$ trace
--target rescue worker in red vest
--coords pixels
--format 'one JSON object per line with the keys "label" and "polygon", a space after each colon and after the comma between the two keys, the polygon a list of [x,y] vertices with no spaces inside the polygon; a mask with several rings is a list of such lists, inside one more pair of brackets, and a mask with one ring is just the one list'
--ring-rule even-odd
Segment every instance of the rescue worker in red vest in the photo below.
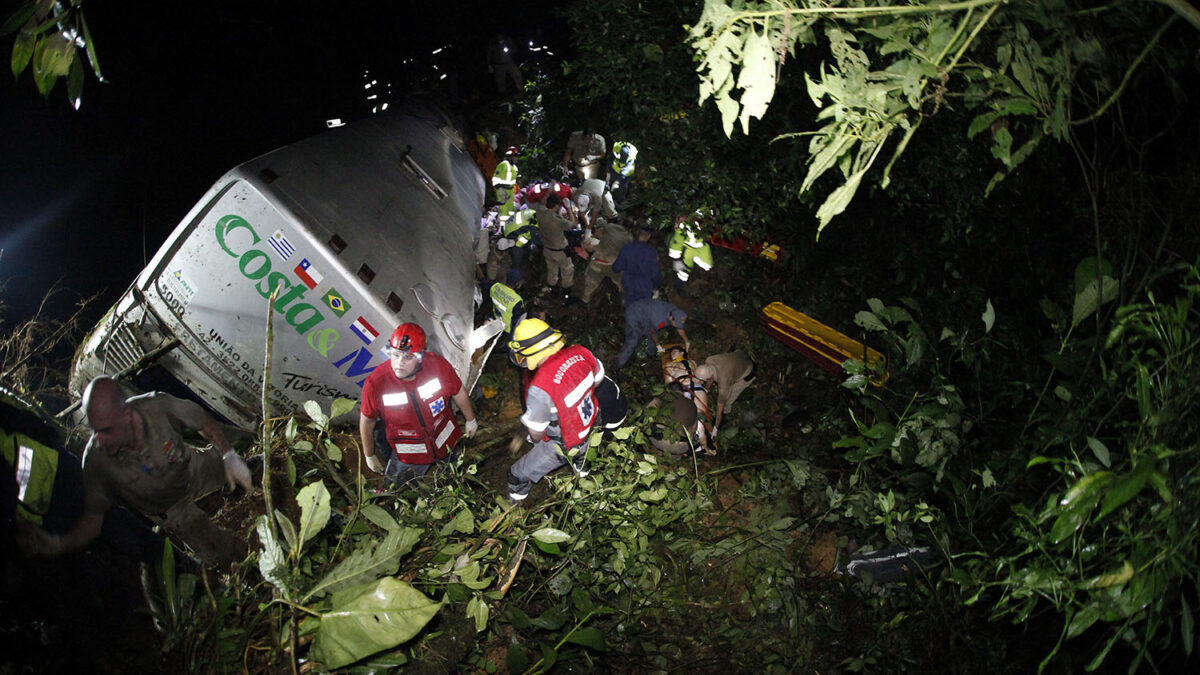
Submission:
{"label": "rescue worker in red vest", "polygon": [[527,497],[533,484],[549,473],[568,463],[580,477],[588,475],[586,456],[592,428],[601,417],[595,389],[604,379],[604,367],[589,350],[579,345],[566,346],[561,332],[553,329],[540,319],[526,318],[518,323],[509,346],[512,359],[517,365],[533,371],[526,393],[526,407],[521,419],[534,446],[510,468],[508,476],[509,499],[519,502]]}
{"label": "rescue worker in red vest", "polygon": [[[479,426],[469,396],[459,377],[446,359],[435,353],[426,351],[426,334],[418,324],[404,322],[394,330],[385,349],[390,361],[378,366],[364,382],[359,427],[364,456],[368,466],[377,473],[385,474],[388,485],[396,486],[424,476],[435,463],[447,459],[460,437],[473,437]],[[378,454],[375,432],[376,419],[382,419],[389,458],[386,467]],[[461,410],[466,421],[464,430],[460,431],[449,403],[451,399]]]}

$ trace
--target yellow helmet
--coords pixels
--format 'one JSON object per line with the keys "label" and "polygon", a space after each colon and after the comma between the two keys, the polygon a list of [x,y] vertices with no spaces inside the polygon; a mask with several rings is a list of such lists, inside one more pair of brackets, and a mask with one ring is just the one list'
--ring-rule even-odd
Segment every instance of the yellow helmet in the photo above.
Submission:
{"label": "yellow helmet", "polygon": [[508,344],[511,358],[516,365],[525,367],[531,370],[536,370],[546,358],[560,350],[564,344],[562,333],[553,329],[541,319],[533,318],[524,318],[513,329],[513,339]]}

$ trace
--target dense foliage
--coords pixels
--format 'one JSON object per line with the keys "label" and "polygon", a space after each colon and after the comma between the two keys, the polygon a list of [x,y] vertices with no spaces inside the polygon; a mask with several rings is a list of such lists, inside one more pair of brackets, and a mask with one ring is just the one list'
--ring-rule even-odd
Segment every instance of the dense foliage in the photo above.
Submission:
{"label": "dense foliage", "polygon": [[[397,495],[371,493],[356,472],[357,444],[329,426],[340,411],[308,407],[308,420],[281,421],[268,447],[279,461],[277,505],[254,525],[257,566],[243,566],[221,590],[162,574],[170,653],[183,667],[279,672],[300,662],[363,672],[400,665],[425,671],[544,672],[556,667],[618,671],[1004,671],[1108,669],[1179,671],[1192,664],[1200,575],[1197,568],[1198,442],[1200,245],[1194,226],[1200,192],[1196,160],[1194,33],[1174,3],[1118,2],[1092,9],[1065,2],[967,2],[849,17],[792,3],[655,3],[599,0],[565,6],[574,51],[560,69],[542,68],[523,93],[523,172],[550,174],[566,134],[590,119],[611,140],[632,140],[640,150],[633,196],[636,214],[664,227],[672,216],[707,206],[722,226],[787,240],[789,257],[777,266],[724,254],[694,319],[713,333],[697,338],[703,354],[722,350],[716,335],[735,334],[766,368],[714,461],[673,460],[651,452],[644,433],[659,388],[634,382],[630,425],[597,445],[591,477],[552,476],[550,495],[522,509],[498,501],[508,429],[492,429],[450,474]],[[884,388],[871,387],[861,364],[849,363],[842,387],[799,363],[755,326],[760,307],[782,298],[887,352],[891,377]],[[856,551],[933,545],[943,561],[897,586],[831,576],[828,563]],[[845,207],[843,220],[812,243],[819,224]],[[576,337],[603,350],[604,337],[582,329]],[[796,150],[794,133],[813,134],[806,152]],[[488,374],[496,384],[510,377],[500,362]],[[814,221],[808,193],[826,205]]]}

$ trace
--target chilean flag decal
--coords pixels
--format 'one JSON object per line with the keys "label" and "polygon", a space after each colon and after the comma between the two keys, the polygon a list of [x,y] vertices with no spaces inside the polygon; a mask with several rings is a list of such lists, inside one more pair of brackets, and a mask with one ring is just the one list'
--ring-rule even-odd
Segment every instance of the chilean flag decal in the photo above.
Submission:
{"label": "chilean flag decal", "polygon": [[350,326],[351,331],[361,339],[365,343],[369,345],[377,338],[379,334],[363,317],[359,316],[357,320]]}
{"label": "chilean flag decal", "polygon": [[298,278],[307,286],[309,290],[313,290],[322,281],[323,276],[310,262],[306,257],[294,270]]}

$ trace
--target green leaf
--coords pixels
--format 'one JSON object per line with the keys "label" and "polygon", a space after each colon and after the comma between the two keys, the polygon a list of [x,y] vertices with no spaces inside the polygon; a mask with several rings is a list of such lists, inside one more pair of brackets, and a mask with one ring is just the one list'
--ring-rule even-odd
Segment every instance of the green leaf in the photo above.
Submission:
{"label": "green leaf", "polygon": [[14,42],[11,60],[11,66],[14,77],[18,77],[30,63],[35,49],[36,39],[32,33],[21,31],[17,36]]}
{"label": "green leaf", "polygon": [[989,298],[986,303],[986,308],[981,318],[985,325],[985,334],[990,332],[994,324],[995,318],[995,312],[992,304]]}
{"label": "green leaf", "polygon": [[90,28],[81,9],[78,15],[89,61],[94,74],[99,81],[105,82],[98,59],[95,48],[95,44],[90,32]]}
{"label": "green leaf", "polygon": [[1152,475],[1155,461],[1148,458],[1142,458],[1136,465],[1134,470],[1121,476],[1107,491],[1102,505],[1096,517],[1098,520],[1111,513],[1135,497],[1143,488]]}
{"label": "green leaf", "polygon": [[364,539],[359,546],[310,589],[304,597],[304,601],[347,588],[370,582],[383,576],[392,575],[397,572],[401,558],[409,553],[420,537],[421,530],[414,528],[399,528],[390,530],[381,542],[371,539]]}
{"label": "green leaf", "polygon": [[1096,438],[1088,436],[1087,441],[1088,446],[1099,461],[1107,468],[1111,468],[1111,459],[1109,451],[1103,442]]}
{"label": "green leaf", "polygon": [[400,526],[396,521],[386,510],[379,506],[374,504],[366,504],[360,510],[360,514],[365,518],[377,526],[389,531],[398,529]]}
{"label": "green leaf", "polygon": [[1105,275],[1101,280],[1092,279],[1075,297],[1072,315],[1072,326],[1077,325],[1083,320],[1097,311],[1101,305],[1115,299],[1118,293],[1118,285],[1116,279]]}
{"label": "green leaf", "polygon": [[327,457],[334,462],[341,462],[343,458],[343,450],[335,443],[329,439],[324,439],[324,445]]}
{"label": "green leaf", "polygon": [[475,620],[476,632],[482,632],[487,628],[490,612],[488,605],[478,596],[474,596],[468,603],[466,609],[466,615]]}
{"label": "green leaf", "polygon": [[1150,389],[1151,389],[1150,377],[1148,369],[1144,364],[1139,363],[1137,366],[1137,389],[1136,389],[1139,414],[1142,419],[1148,419],[1151,414]]}
{"label": "green leaf", "polygon": [[455,532],[466,534],[472,534],[475,530],[475,523],[473,513],[468,509],[464,508],[458,512],[452,520],[442,527],[441,533],[444,537]]}
{"label": "green leaf", "polygon": [[296,549],[297,543],[296,531],[293,525],[286,515],[279,510],[275,508],[275,518],[280,531],[283,535],[287,545],[287,550],[291,551]]}
{"label": "green leaf", "polygon": [[665,486],[661,486],[652,490],[645,490],[638,492],[637,497],[642,501],[654,503],[662,501],[667,496],[668,492],[667,488]]}
{"label": "green leaf", "polygon": [[297,501],[301,509],[300,531],[299,536],[301,543],[308,541],[323,529],[328,522],[331,512],[330,495],[323,481],[316,481],[302,488],[297,495]]}
{"label": "green leaf", "polygon": [[664,53],[661,47],[654,42],[643,47],[642,54],[645,60],[652,63],[661,63],[663,59]]}
{"label": "green leaf", "polygon": [[27,0],[11,14],[0,28],[0,35],[7,35],[17,30],[28,22],[33,15],[38,3],[34,0]]}
{"label": "green leaf", "polygon": [[564,611],[556,607],[552,607],[544,612],[538,617],[531,620],[531,624],[540,628],[551,631],[557,631],[564,625],[569,617]]}
{"label": "green leaf", "polygon": [[875,313],[866,311],[860,311],[855,314],[854,319],[855,324],[867,330],[874,331],[881,331],[886,330],[886,326]]}
{"label": "green leaf", "polygon": [[564,531],[549,527],[545,527],[531,533],[536,542],[548,544],[554,544],[570,540],[571,536]]}
{"label": "green leaf", "polygon": [[1052,527],[1049,538],[1056,545],[1071,536],[1086,523],[1089,515],[1099,501],[1104,489],[1114,476],[1110,472],[1100,471],[1083,477],[1071,488],[1059,503],[1059,515]]}
{"label": "green leaf", "polygon": [[1194,618],[1192,612],[1185,595],[1181,594],[1179,596],[1181,603],[1180,624],[1181,638],[1184,648],[1185,654],[1190,656],[1193,650],[1195,633]]}
{"label": "green leaf", "polygon": [[576,630],[567,636],[567,642],[584,646],[599,651],[604,651],[608,649],[603,634],[599,629],[589,627]]}
{"label": "green leaf", "polygon": [[743,133],[749,134],[749,118],[762,118],[774,94],[776,73],[774,52],[766,30],[760,35],[753,27],[746,32],[746,39],[743,49],[743,55],[737,85],[743,91],[740,101],[742,108],[740,118]]}
{"label": "green leaf", "polygon": [[298,428],[298,420],[293,416],[289,417],[284,430],[284,437],[286,442],[290,445],[294,444]]}
{"label": "green leaf", "polygon": [[334,419],[351,411],[358,401],[354,399],[343,397],[339,397],[332,402],[329,418]]}
{"label": "green leaf", "polygon": [[509,644],[506,653],[506,665],[509,673],[521,673],[527,670],[529,664],[527,655],[523,649],[517,644]]}
{"label": "green leaf", "polygon": [[315,401],[309,400],[304,402],[303,406],[305,411],[315,424],[319,428],[323,430],[328,426],[329,419],[321,409],[320,405]]}
{"label": "green leaf", "polygon": [[389,576],[335,595],[332,609],[321,614],[321,623],[310,652],[311,656],[324,667],[330,669],[339,668],[373,654],[396,646],[412,638],[436,615],[442,603],[433,601],[406,583]]}
{"label": "green leaf", "polygon": [[277,588],[285,598],[291,596],[291,591],[287,577],[288,572],[284,552],[270,529],[267,516],[262,514],[256,521],[256,531],[263,548],[259,554],[259,570],[265,580]]}
{"label": "green leaf", "polygon": [[68,100],[74,109],[78,110],[81,105],[81,97],[84,84],[84,73],[82,64],[79,59],[75,59],[72,63],[69,72],[67,83],[67,92]]}
{"label": "green leaf", "polygon": [[1132,578],[1134,574],[1134,569],[1128,560],[1125,560],[1120,571],[1100,575],[1084,582],[1083,588],[1089,590],[1106,588],[1124,584]]}
{"label": "green leaf", "polygon": [[557,662],[558,654],[556,649],[547,643],[540,643],[540,649],[542,653],[542,665],[547,671]]}

